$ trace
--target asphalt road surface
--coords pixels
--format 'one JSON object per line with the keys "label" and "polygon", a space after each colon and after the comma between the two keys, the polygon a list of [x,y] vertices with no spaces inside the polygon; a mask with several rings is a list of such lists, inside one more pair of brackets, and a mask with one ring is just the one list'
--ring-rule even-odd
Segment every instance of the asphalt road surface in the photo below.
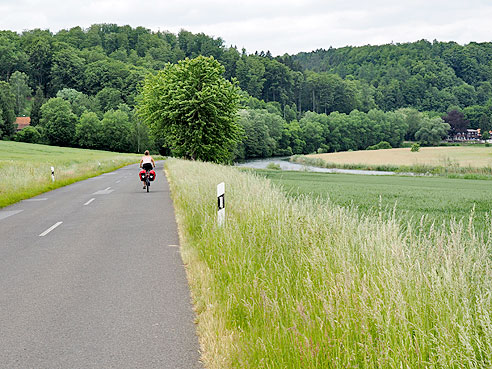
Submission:
{"label": "asphalt road surface", "polygon": [[194,318],[184,267],[179,253],[178,238],[172,203],[169,196],[169,187],[159,162],[156,181],[152,183],[149,194],[143,190],[138,177],[138,167],[134,165],[68,186],[64,187],[0,210],[0,368],[42,369],[103,368],[156,368],[189,369],[200,368],[198,340],[195,333]]}

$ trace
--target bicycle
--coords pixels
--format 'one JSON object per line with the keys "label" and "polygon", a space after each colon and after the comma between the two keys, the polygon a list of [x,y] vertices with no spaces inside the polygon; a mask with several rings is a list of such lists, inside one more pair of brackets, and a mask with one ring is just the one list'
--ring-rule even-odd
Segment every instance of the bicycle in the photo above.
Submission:
{"label": "bicycle", "polygon": [[141,181],[145,183],[145,187],[147,191],[148,193],[150,189],[150,182],[154,181],[155,177],[155,171],[152,169],[142,169],[139,173],[139,174]]}

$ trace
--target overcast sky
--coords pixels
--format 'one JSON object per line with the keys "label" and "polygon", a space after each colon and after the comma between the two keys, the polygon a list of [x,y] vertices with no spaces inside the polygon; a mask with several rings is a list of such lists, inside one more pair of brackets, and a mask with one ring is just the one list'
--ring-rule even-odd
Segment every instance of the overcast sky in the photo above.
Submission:
{"label": "overcast sky", "polygon": [[85,28],[95,23],[115,23],[119,25],[143,26],[153,30],[170,31],[176,34],[182,28],[194,33],[203,32],[210,36],[221,37],[227,46],[234,45],[240,49],[244,47],[250,53],[269,50],[275,55],[350,45],[354,46],[395,42],[410,42],[422,39],[457,42],[463,44],[473,41],[492,41],[492,0],[416,0],[412,1],[362,0],[214,0],[210,1],[192,0],[33,0],[0,0],[0,30],[21,31],[36,28],[49,29],[53,32],[77,26]]}

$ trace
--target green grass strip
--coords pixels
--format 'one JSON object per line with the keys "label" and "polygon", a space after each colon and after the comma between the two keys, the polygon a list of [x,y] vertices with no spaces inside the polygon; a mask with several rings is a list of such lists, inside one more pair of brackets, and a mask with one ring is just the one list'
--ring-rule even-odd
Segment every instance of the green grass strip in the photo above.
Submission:
{"label": "green grass strip", "polygon": [[[10,205],[17,202],[75,182],[102,174],[139,161],[141,155],[131,154],[124,154],[102,151],[60,147],[13,142],[0,141],[0,208]],[[55,167],[55,181],[53,182],[51,176],[51,166]]]}

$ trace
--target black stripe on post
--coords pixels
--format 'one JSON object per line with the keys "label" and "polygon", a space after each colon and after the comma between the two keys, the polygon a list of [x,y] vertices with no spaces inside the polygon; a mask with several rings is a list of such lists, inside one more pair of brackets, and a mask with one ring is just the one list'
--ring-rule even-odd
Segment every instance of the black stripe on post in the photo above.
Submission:
{"label": "black stripe on post", "polygon": [[219,196],[218,197],[218,210],[224,209],[225,207],[225,195],[223,194]]}

